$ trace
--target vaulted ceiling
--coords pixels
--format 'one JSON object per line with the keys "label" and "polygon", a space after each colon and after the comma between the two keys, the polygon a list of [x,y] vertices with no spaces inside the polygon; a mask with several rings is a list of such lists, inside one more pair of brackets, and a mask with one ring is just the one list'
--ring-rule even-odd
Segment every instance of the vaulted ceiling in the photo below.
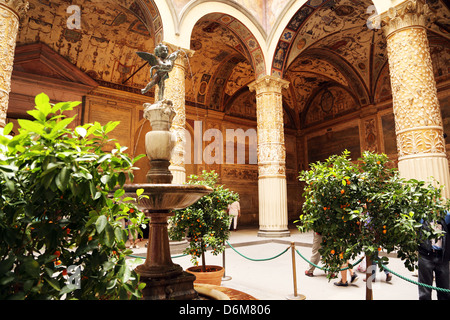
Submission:
{"label": "vaulted ceiling", "polygon": [[[67,11],[68,5],[64,5],[59,1],[30,0],[30,8],[23,20],[17,41],[18,47],[41,42],[45,44],[92,78],[97,81],[118,84],[123,84],[125,80],[143,65],[144,61],[136,55],[136,51],[154,50],[155,44],[155,36],[154,31],[146,25],[146,18],[144,12],[137,2],[128,4],[123,1],[104,0],[84,1],[78,1],[81,9],[81,29],[71,29],[67,27],[67,20],[70,15]],[[126,84],[132,87],[140,87],[145,86],[148,76],[149,68],[147,68],[129,80]]]}
{"label": "vaulted ceiling", "polygon": [[[215,12],[204,14],[194,25],[190,40],[190,49],[196,52],[187,65],[186,94],[187,105],[211,109],[250,119],[256,119],[256,107],[254,93],[249,93],[248,84],[271,70],[271,74],[290,80],[290,88],[284,92],[285,123],[287,127],[301,129],[355,111],[377,102],[390,99],[390,87],[385,38],[381,30],[370,28],[367,23],[372,14],[372,0],[309,0],[288,20],[279,39],[275,39],[276,46],[272,57],[266,57],[267,44],[250,32],[251,28],[229,13]],[[80,6],[82,10],[82,29],[71,30],[66,27],[68,2],[59,0],[30,0],[30,10],[22,22],[17,46],[44,43],[98,83],[122,88],[127,87],[137,92],[148,83],[149,69],[137,55],[136,51],[153,52],[155,45],[164,40],[163,20],[174,17],[161,17],[154,0],[119,0],[69,1]],[[250,17],[268,42],[273,34],[273,30],[280,24],[281,18],[293,4],[293,0],[220,0]],[[434,67],[437,77],[445,77],[449,75],[450,45],[450,12],[443,0],[428,0],[429,6],[438,13],[429,33],[432,54],[436,58]],[[182,16],[188,8],[205,3],[209,1],[167,0],[175,15]]]}

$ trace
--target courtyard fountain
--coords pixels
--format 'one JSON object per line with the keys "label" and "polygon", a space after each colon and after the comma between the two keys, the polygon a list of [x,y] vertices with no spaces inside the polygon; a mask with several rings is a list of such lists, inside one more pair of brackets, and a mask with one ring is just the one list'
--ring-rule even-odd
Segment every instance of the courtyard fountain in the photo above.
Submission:
{"label": "courtyard fountain", "polygon": [[144,116],[150,123],[153,130],[146,134],[145,141],[146,153],[150,162],[150,169],[147,175],[147,184],[125,185],[125,196],[135,197],[137,189],[143,189],[146,196],[137,203],[138,207],[150,218],[149,229],[149,236],[145,263],[135,269],[140,276],[141,282],[147,283],[143,292],[143,298],[147,300],[188,300],[197,298],[198,294],[194,287],[195,276],[184,271],[181,266],[173,263],[171,258],[168,231],[168,219],[171,215],[172,210],[183,209],[195,203],[202,197],[212,192],[211,188],[200,185],[178,185],[172,184],[173,177],[169,169],[170,161],[176,141],[176,137],[170,130],[175,114],[172,101],[164,98],[164,82],[168,77],[168,73],[173,69],[173,64],[179,53],[178,50],[169,56],[167,46],[160,44],[155,48],[155,55],[148,53],[137,53],[152,66],[151,71],[152,80],[142,92],[146,92],[155,85],[159,85],[159,93],[156,103],[144,103]]}

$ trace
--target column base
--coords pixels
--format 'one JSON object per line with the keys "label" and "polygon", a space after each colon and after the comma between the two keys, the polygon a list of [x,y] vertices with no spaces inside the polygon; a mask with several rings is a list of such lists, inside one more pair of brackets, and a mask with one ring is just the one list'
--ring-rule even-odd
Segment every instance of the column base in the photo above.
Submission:
{"label": "column base", "polygon": [[169,167],[169,171],[170,170],[173,176],[172,184],[185,184],[186,182],[186,171],[184,167],[176,166],[172,165],[170,166]]}
{"label": "column base", "polygon": [[291,235],[289,230],[259,230],[257,235],[258,237],[269,238],[275,238],[290,237],[290,235]]}
{"label": "column base", "polygon": [[286,179],[283,177],[271,177],[267,178],[259,179],[259,231],[258,236],[261,237],[271,238],[282,237],[289,237],[290,233],[288,227],[287,189]]}

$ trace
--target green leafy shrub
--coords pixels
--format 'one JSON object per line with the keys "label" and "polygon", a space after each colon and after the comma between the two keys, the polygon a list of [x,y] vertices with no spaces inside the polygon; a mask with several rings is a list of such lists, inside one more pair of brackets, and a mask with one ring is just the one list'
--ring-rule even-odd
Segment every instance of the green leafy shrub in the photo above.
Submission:
{"label": "green leafy shrub", "polygon": [[187,234],[190,246],[183,253],[191,255],[193,264],[198,264],[197,258],[202,258],[202,268],[205,272],[205,252],[209,247],[214,255],[220,254],[225,248],[224,243],[229,237],[230,216],[227,212],[228,205],[239,200],[239,195],[223,186],[218,184],[218,174],[213,171],[209,172],[203,171],[201,177],[194,175],[189,176],[188,184],[197,184],[209,186],[213,189],[212,193],[203,197],[196,203],[185,209],[175,211],[175,215],[171,219],[170,238],[176,240],[182,240]]}
{"label": "green leafy shrub", "polygon": [[[325,161],[311,164],[311,169],[300,173],[300,180],[305,182],[303,213],[298,222],[300,231],[313,230],[323,235],[323,242],[320,251],[324,264],[329,268],[330,273],[337,272],[341,266],[361,253],[365,253],[370,259],[374,259],[379,251],[384,250],[388,253],[395,251],[411,271],[417,262],[417,251],[419,244],[428,238],[436,238],[441,234],[437,231],[422,231],[422,223],[436,221],[445,216],[445,210],[449,207],[441,201],[441,189],[435,187],[422,181],[400,179],[397,169],[389,169],[389,158],[385,155],[366,152],[358,162],[352,162],[349,158],[349,152],[345,151],[341,156],[335,155]],[[379,258],[379,263],[388,264],[388,257]]]}
{"label": "green leafy shrub", "polygon": [[41,94],[35,98],[36,108],[28,112],[35,120],[19,120],[19,133],[13,137],[5,136],[11,132],[12,123],[4,127],[4,134],[0,136],[0,244],[0,299],[132,299],[141,297],[138,275],[127,266],[126,257],[131,251],[126,249],[127,232],[122,226],[122,219],[131,219],[138,223],[130,228],[136,230],[145,219],[135,206],[117,201],[124,193],[122,187],[127,179],[133,179],[133,161],[123,152],[127,149],[116,144],[116,149],[109,153],[103,151],[105,144],[109,142],[107,135],[117,126],[118,122],[112,122],[102,127],[99,123],[82,125],[71,131],[67,126],[75,119],[66,117],[62,114],[80,103],[74,102],[51,104],[47,95]]}

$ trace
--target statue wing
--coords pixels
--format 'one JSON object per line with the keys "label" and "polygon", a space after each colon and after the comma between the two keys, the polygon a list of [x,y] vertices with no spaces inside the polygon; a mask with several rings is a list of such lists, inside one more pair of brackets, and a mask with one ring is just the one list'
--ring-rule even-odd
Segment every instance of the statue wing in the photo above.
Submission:
{"label": "statue wing", "polygon": [[157,58],[153,54],[145,52],[137,52],[137,56],[138,54],[142,59],[146,61],[152,66],[154,66],[158,64],[158,62]]}

